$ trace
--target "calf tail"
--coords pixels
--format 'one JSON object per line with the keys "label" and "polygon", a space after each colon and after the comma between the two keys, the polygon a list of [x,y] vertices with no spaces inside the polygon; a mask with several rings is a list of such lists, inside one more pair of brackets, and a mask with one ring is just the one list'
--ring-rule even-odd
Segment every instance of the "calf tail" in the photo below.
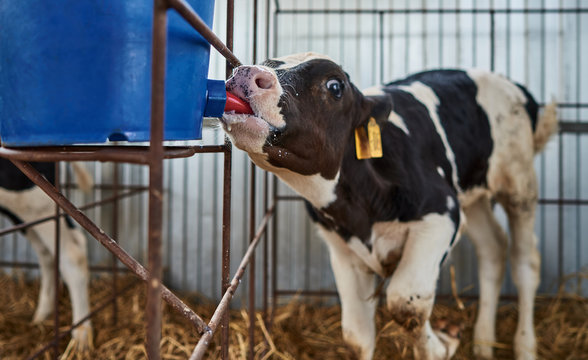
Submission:
{"label": "calf tail", "polygon": [[79,188],[85,193],[89,193],[92,188],[94,184],[93,178],[83,164],[79,162],[72,162],[71,164],[73,169],[76,181]]}
{"label": "calf tail", "polygon": [[557,104],[554,101],[545,106],[537,124],[534,133],[534,152],[538,153],[543,150],[543,149],[550,138],[557,130],[558,126],[558,121],[556,111]]}

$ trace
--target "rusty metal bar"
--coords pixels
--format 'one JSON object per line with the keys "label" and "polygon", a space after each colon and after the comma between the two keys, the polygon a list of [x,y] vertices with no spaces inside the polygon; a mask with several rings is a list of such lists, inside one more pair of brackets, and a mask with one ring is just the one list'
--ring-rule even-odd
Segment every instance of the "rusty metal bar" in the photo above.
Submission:
{"label": "rusty metal bar", "polygon": [[[229,282],[230,276],[230,228],[231,186],[232,152],[232,145],[226,136],[225,139],[225,148],[226,146],[224,161],[223,206],[223,224],[222,247],[222,273],[221,278],[223,299],[227,292],[230,286]],[[229,346],[229,315],[227,311],[222,317],[221,324],[221,360],[228,360]],[[227,0],[226,46],[229,50],[233,50],[234,0]],[[227,58],[225,75],[227,79],[231,76],[233,65]],[[239,61],[236,66],[240,65]]]}
{"label": "rusty metal bar", "polygon": [[[16,231],[23,230],[30,227],[43,223],[47,221],[54,220],[57,216],[48,216],[36,220],[20,224],[4,229],[0,230],[0,236],[2,236]],[[79,210],[85,210],[99,206],[103,205],[110,202],[116,201],[117,197],[113,196],[102,200],[87,204],[83,206],[79,207]],[[124,193],[118,196],[118,198],[122,198],[130,196],[143,191],[148,188],[136,188],[136,189]],[[67,215],[63,213],[60,213],[60,218]]]}
{"label": "rusty metal bar", "polygon": [[[224,167],[223,172],[223,209],[222,232],[222,269],[221,280],[222,284],[221,288],[223,298],[225,296],[230,285],[230,246],[231,228],[230,224],[231,220],[231,186],[232,156],[232,146],[229,140],[225,139]],[[221,335],[223,340],[221,344],[221,358],[227,360],[228,358],[229,332],[229,316],[227,312],[222,318],[221,327]]]}
{"label": "rusty metal bar", "polygon": [[[183,0],[167,0],[168,5],[173,8],[197,31],[215,48],[223,55],[232,66],[237,67],[243,65],[233,53],[232,48],[227,41],[227,47],[206,24],[187,2]],[[232,25],[232,19],[226,21]]]}
{"label": "rusty metal bar", "polygon": [[[110,237],[67,199],[60,193],[55,190],[54,186],[50,183],[37,171],[33,168],[30,164],[16,160],[11,160],[27,177],[37,185],[49,196],[68,214],[97,240],[108,250],[116,255],[121,262],[143,281],[147,281],[149,277],[149,272],[123,249]],[[163,298],[173,309],[181,314],[192,323],[196,330],[200,333],[210,330],[204,321],[167,288],[163,285],[162,290]]]}
{"label": "rusty metal bar", "polygon": [[[55,288],[54,299],[54,339],[53,358],[57,360],[59,357],[59,299],[60,293],[59,272],[59,268],[61,255],[61,251],[60,247],[61,243],[60,210],[59,206],[55,203],[55,219],[54,244],[55,248],[54,250],[55,254],[54,261],[54,284]],[[54,165],[55,171],[55,186],[57,191],[59,191],[60,181],[60,163],[56,162]]]}
{"label": "rusty metal bar", "polygon": [[304,14],[308,15],[319,14],[333,15],[356,14],[378,14],[382,13],[387,14],[487,14],[491,12],[498,14],[545,14],[550,13],[554,14],[569,13],[577,14],[578,13],[588,13],[588,8],[582,7],[574,8],[523,8],[519,9],[505,8],[496,9],[490,8],[469,8],[465,9],[457,8],[423,8],[369,9],[330,9],[326,8],[320,9],[283,9],[277,8],[275,14]]}
{"label": "rusty metal bar", "polygon": [[[54,147],[26,148],[12,148],[0,147],[0,157],[23,161],[49,162],[62,161],[87,161],[118,162],[140,164],[148,165],[151,161],[150,154],[150,147],[146,146],[119,146],[105,145],[103,146],[76,146]],[[215,153],[224,151],[224,145],[209,145],[205,146],[164,146],[164,159],[187,158],[199,153]]]}
{"label": "rusty metal bar", "polygon": [[251,257],[263,234],[265,232],[270,219],[274,215],[275,203],[268,211],[263,218],[258,228],[255,236],[242,259],[237,271],[232,280],[229,287],[225,293],[214,313],[208,325],[208,330],[202,336],[193,351],[190,360],[202,359],[218,325],[222,320],[222,318],[228,311],[229,302],[233,297],[238,286],[251,259]]}
{"label": "rusty metal bar", "polygon": [[[112,215],[112,236],[116,242],[119,237],[119,223],[118,219],[119,215],[119,164],[114,162],[113,181],[113,193],[112,197],[114,197]],[[117,286],[118,269],[116,256],[111,253],[111,261],[113,297],[112,304],[112,324],[116,325],[118,321]]]}
{"label": "rusty metal bar", "polygon": [[161,359],[160,350],[162,315],[161,303],[162,283],[162,221],[163,199],[163,167],[164,151],[163,147],[164,131],[166,50],[167,32],[167,4],[165,0],[153,0],[152,58],[151,89],[151,110],[149,160],[149,189],[148,250],[148,266],[150,274],[147,281],[146,326],[146,342],[145,346],[147,355],[150,360],[157,360]]}
{"label": "rusty metal bar", "polygon": [[[255,340],[255,284],[255,253],[252,253],[249,274],[249,326],[248,330],[249,334],[249,350],[248,359],[253,360],[254,356]],[[250,190],[249,217],[249,221],[250,235],[249,233],[250,242],[253,242],[255,234],[255,219],[256,197],[256,166],[250,161]]]}

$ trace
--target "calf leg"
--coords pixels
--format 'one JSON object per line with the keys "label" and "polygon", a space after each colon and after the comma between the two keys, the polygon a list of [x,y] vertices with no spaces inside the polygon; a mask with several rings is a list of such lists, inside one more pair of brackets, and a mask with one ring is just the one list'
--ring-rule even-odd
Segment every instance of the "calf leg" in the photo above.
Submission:
{"label": "calf leg", "polygon": [[54,256],[50,251],[43,243],[35,231],[29,229],[26,233],[27,238],[29,239],[39,261],[41,280],[39,295],[37,306],[33,319],[33,323],[39,323],[45,320],[52,313],[55,294],[55,280],[53,275],[54,265]]}
{"label": "calf leg", "polygon": [[442,335],[431,328],[429,321],[434,302],[436,286],[442,259],[449,249],[451,241],[457,234],[456,224],[446,215],[431,214],[424,217],[422,221],[416,222],[411,226],[399,264],[393,275],[387,288],[387,305],[394,314],[394,320],[415,336],[415,358],[422,359],[448,359],[455,353],[459,340],[455,337],[450,337]]}
{"label": "calf leg", "polygon": [[514,342],[515,356],[517,360],[536,358],[536,343],[533,324],[534,300],[537,288],[539,284],[540,257],[537,247],[537,240],[533,231],[534,221],[535,200],[530,200],[522,203],[510,204],[507,209],[510,230],[512,238],[511,251],[511,264],[513,280],[518,289],[519,317]]}
{"label": "calf leg", "polygon": [[343,239],[335,233],[322,229],[322,237],[328,245],[332,269],[334,273],[342,309],[342,325],[344,341],[353,348],[359,359],[368,360],[372,358],[375,346],[375,324],[374,317],[377,304],[377,300],[374,296],[375,286],[375,277],[361,263],[360,259],[346,245]]}
{"label": "calf leg", "polygon": [[[61,246],[64,256],[60,264],[60,270],[65,283],[68,287],[72,304],[72,322],[77,323],[90,312],[88,287],[89,281],[89,273],[87,259],[87,245],[86,238],[78,228],[67,229],[65,238],[70,239]],[[83,348],[89,348],[93,347],[93,339],[91,322],[89,319],[72,331],[72,338],[77,340],[79,346]]]}
{"label": "calf leg", "polygon": [[475,245],[478,261],[478,272],[480,288],[480,299],[478,309],[478,314],[474,330],[474,354],[479,357],[486,358],[493,358],[493,349],[492,345],[495,341],[495,320],[498,301],[505,270],[506,254],[508,246],[508,240],[507,236],[493,215],[489,198],[483,197],[464,209],[467,220],[467,234]]}

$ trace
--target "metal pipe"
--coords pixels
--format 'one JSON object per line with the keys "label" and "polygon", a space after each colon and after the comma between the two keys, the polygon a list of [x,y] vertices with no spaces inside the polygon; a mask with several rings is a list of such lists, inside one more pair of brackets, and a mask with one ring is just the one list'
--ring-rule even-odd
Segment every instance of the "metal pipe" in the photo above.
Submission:
{"label": "metal pipe", "polygon": [[[10,148],[0,147],[0,157],[23,161],[49,162],[62,161],[86,161],[119,162],[148,165],[151,160],[150,155],[150,147],[146,146],[117,146],[105,145],[103,146],[48,147],[34,148]],[[190,157],[197,153],[215,153],[224,151],[224,145],[208,145],[206,146],[168,146],[164,147],[164,158],[168,159],[183,158]]]}
{"label": "metal pipe", "polygon": [[[222,296],[225,296],[230,285],[230,250],[231,224],[231,187],[232,157],[232,146],[229,140],[225,138],[225,145],[223,177],[223,214],[222,237]],[[229,317],[228,313],[223,316],[221,323],[221,333],[222,338],[221,347],[221,358],[228,359],[229,331]]]}
{"label": "metal pipe", "polygon": [[[173,8],[197,31],[218,51],[222,54],[233,67],[237,67],[242,65],[239,59],[232,53],[232,43],[227,42],[226,46],[206,24],[187,2],[183,0],[167,0],[169,6]],[[227,18],[227,23],[232,25],[232,19]],[[230,4],[227,8],[231,8]]]}
{"label": "metal pipe", "polygon": [[[232,145],[225,135],[225,143],[223,179],[223,220],[222,243],[222,273],[221,277],[222,289],[222,296],[225,296],[229,288],[230,270],[230,220],[231,198],[231,182],[232,160]],[[229,346],[229,315],[227,311],[222,317],[221,324],[221,360],[228,360]],[[234,0],[227,0],[226,46],[229,50],[233,50],[234,12]],[[239,66],[240,62],[235,63],[230,61],[228,56],[224,56],[227,58],[226,67],[226,78],[228,79],[232,73],[233,64]]]}
{"label": "metal pipe", "polygon": [[[55,248],[54,250],[55,254],[54,261],[54,287],[55,291],[54,296],[54,339],[53,358],[57,360],[59,357],[59,301],[60,293],[59,272],[59,268],[61,256],[60,239],[61,234],[60,233],[60,207],[55,203],[55,219],[54,244]],[[57,191],[59,191],[60,181],[60,163],[57,161],[54,165],[55,169],[55,186]]]}
{"label": "metal pipe", "polygon": [[166,39],[167,35],[167,4],[165,0],[153,0],[152,58],[151,89],[151,127],[149,155],[149,180],[148,261],[150,274],[148,278],[147,288],[146,317],[146,352],[149,360],[157,360],[161,359],[160,352],[161,328],[162,317],[161,300],[162,276],[162,222],[163,200],[163,161],[164,155],[163,142],[165,102]]}
{"label": "metal pipe", "polygon": [[[253,360],[254,356],[255,340],[255,287],[255,253],[252,253],[249,271],[249,339],[249,350],[248,359]],[[256,196],[256,166],[250,161],[250,187],[249,220],[249,224],[250,232],[249,237],[251,242],[253,242],[255,234],[255,218]]]}
{"label": "metal pipe", "polygon": [[356,14],[377,14],[381,13],[390,14],[476,14],[487,14],[491,12],[498,14],[541,14],[554,13],[558,14],[565,13],[588,13],[588,8],[577,7],[575,8],[562,8],[548,9],[544,8],[504,9],[494,9],[472,8],[468,9],[452,8],[425,8],[385,9],[295,9],[276,9],[275,14],[291,14],[289,15],[300,14],[312,15],[319,14],[335,15]]}
{"label": "metal pipe", "polygon": [[[113,180],[113,199],[114,197],[112,216],[112,236],[116,242],[119,237],[119,224],[118,220],[119,214],[119,167],[118,163],[114,163]],[[112,324],[116,325],[118,321],[117,291],[118,269],[116,256],[111,253],[111,261],[113,297],[112,304]]]}
{"label": "metal pipe", "polygon": [[260,224],[253,240],[250,244],[228,288],[215,311],[209,323],[209,329],[203,335],[194,349],[192,354],[190,360],[202,359],[209,344],[220,321],[222,321],[222,317],[227,313],[230,300],[232,299],[248,264],[254,251],[267,227],[269,220],[274,213],[275,203],[265,215]]}
{"label": "metal pipe", "polygon": [[[25,175],[45,192],[50,197],[68,214],[97,240],[109,251],[115,254],[119,260],[143,281],[147,281],[149,277],[149,272],[123,249],[110,237],[67,199],[60,193],[55,190],[54,186],[50,183],[37,171],[30,164],[16,160],[11,160]],[[167,288],[162,285],[162,294],[163,298],[173,309],[181,314],[190,321],[198,332],[202,333],[209,330],[204,321]]]}

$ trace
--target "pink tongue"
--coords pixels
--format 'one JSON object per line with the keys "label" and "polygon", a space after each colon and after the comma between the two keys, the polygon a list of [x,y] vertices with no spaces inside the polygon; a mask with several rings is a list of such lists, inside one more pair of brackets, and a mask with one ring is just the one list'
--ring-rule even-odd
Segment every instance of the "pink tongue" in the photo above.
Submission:
{"label": "pink tongue", "polygon": [[227,92],[227,98],[224,111],[226,112],[231,111],[235,111],[235,113],[249,114],[253,114],[253,111],[248,103],[242,100],[236,96],[229,92]]}

